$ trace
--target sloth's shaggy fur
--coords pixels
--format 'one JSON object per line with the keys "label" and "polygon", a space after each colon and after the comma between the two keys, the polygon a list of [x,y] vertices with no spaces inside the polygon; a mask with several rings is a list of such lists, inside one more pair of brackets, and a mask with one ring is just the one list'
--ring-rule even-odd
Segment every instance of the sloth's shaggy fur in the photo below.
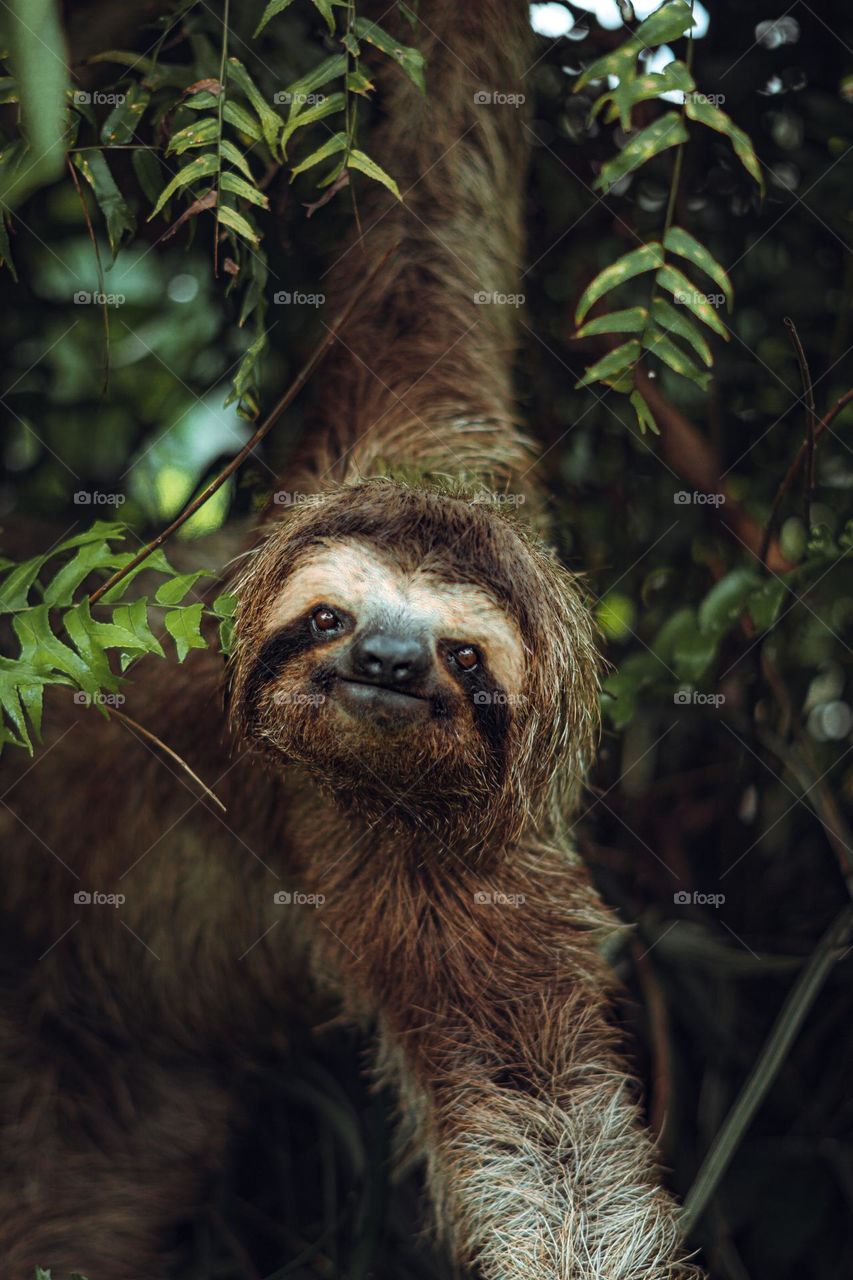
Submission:
{"label": "sloth's shaggy fur", "polygon": [[[307,499],[278,512],[244,560],[226,726],[221,663],[212,651],[193,654],[183,668],[138,667],[127,711],[180,752],[228,805],[225,819],[124,727],[82,712],[53,690],[42,759],[11,782],[1,812],[6,921],[0,1020],[0,1246],[4,1278],[26,1280],[35,1264],[106,1280],[164,1274],[175,1221],[201,1197],[239,1106],[233,1073],[295,1014],[332,1007],[378,1026],[377,1072],[400,1089],[403,1138],[424,1158],[436,1222],[461,1264],[477,1264],[485,1280],[685,1280],[694,1270],[680,1260],[674,1202],[662,1188],[608,1011],[610,977],[599,948],[618,925],[598,899],[565,834],[596,733],[597,656],[582,592],[540,539],[544,519],[531,469],[532,447],[517,425],[510,389],[515,310],[475,302],[476,293],[517,289],[524,159],[522,122],[512,107],[475,105],[479,88],[518,94],[527,61],[527,5],[520,0],[431,1],[419,32],[430,70],[426,104],[398,72],[384,78],[386,117],[371,150],[402,178],[403,207],[372,195],[361,214],[366,236],[333,267],[339,293],[357,290],[365,259],[399,246],[387,269],[363,298],[320,381],[313,431],[283,485]],[[430,628],[429,692],[412,724],[348,717],[337,703],[342,670],[374,594]],[[355,620],[326,636],[313,634],[305,610],[324,604]],[[276,907],[274,890],[300,890],[324,899],[320,910]],[[125,895],[120,909],[74,904],[79,889]],[[481,646],[476,691],[456,658],[467,641]],[[515,495],[519,519],[503,515],[505,495]]]}

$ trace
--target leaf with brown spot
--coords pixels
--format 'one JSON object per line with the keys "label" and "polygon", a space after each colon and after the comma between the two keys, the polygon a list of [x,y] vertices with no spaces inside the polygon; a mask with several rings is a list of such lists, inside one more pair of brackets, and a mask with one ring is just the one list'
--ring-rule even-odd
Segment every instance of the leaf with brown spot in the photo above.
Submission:
{"label": "leaf with brown spot", "polygon": [[196,81],[185,89],[182,96],[186,97],[197,92],[207,91],[217,96],[221,93],[222,86],[219,80],[215,78],[206,78]]}

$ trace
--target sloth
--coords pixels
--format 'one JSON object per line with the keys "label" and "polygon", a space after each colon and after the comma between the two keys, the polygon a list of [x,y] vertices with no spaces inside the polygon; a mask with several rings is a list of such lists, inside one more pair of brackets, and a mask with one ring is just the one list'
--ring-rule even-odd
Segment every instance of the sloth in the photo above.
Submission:
{"label": "sloth", "polygon": [[[597,735],[599,655],[582,588],[551,550],[534,446],[517,422],[510,377],[516,342],[516,310],[484,300],[518,289],[526,133],[517,110],[482,105],[483,86],[518,94],[531,61],[524,0],[431,1],[417,30],[430,73],[427,103],[394,67],[381,82],[384,115],[371,144],[379,160],[401,177],[402,203],[371,195],[362,209],[362,233],[329,269],[336,295],[360,298],[321,375],[304,441],[265,520],[238,562],[236,642],[227,673],[211,648],[172,668],[149,658],[135,668],[126,710],[182,756],[227,805],[224,817],[148,744],[51,692],[41,756],[9,775],[0,812],[5,890],[0,1007],[0,1253],[8,1280],[30,1280],[35,1266],[107,1280],[167,1274],[177,1223],[203,1201],[241,1107],[234,1073],[294,1020],[337,1014],[373,1029],[375,1074],[399,1094],[402,1143],[422,1159],[435,1227],[459,1264],[490,1280],[684,1280],[699,1274],[682,1256],[675,1202],[662,1185],[611,1007],[612,979],[602,949],[621,926],[601,902],[570,842],[570,827]],[[393,258],[364,286],[365,266],[392,247]]]}

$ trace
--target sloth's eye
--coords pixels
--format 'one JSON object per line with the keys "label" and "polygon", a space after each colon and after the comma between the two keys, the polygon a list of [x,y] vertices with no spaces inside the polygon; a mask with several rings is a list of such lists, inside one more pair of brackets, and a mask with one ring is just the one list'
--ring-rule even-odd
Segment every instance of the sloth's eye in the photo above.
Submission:
{"label": "sloth's eye", "polygon": [[477,667],[480,659],[478,651],[472,646],[468,645],[461,647],[453,652],[452,656],[459,667],[465,671],[470,671]]}
{"label": "sloth's eye", "polygon": [[343,625],[342,621],[336,613],[326,606],[321,606],[315,610],[311,616],[312,624],[317,631],[326,634],[339,630]]}

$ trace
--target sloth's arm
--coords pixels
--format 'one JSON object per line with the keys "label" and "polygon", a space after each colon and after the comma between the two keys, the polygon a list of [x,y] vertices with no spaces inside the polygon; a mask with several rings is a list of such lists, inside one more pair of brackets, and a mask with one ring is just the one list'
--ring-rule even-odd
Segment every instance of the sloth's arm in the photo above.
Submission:
{"label": "sloth's arm", "polygon": [[357,879],[348,881],[349,929],[343,914],[331,926],[349,949],[343,962],[380,1019],[380,1070],[397,1085],[416,1147],[425,1155],[438,1224],[462,1263],[477,1263],[487,1280],[682,1280],[698,1273],[681,1262],[674,1202],[658,1185],[652,1141],[640,1124],[633,1085],[615,1047],[607,1016],[608,971],[598,952],[603,935],[618,925],[604,913],[582,867],[547,850],[534,850],[492,876],[438,874],[395,868],[356,913]]}

